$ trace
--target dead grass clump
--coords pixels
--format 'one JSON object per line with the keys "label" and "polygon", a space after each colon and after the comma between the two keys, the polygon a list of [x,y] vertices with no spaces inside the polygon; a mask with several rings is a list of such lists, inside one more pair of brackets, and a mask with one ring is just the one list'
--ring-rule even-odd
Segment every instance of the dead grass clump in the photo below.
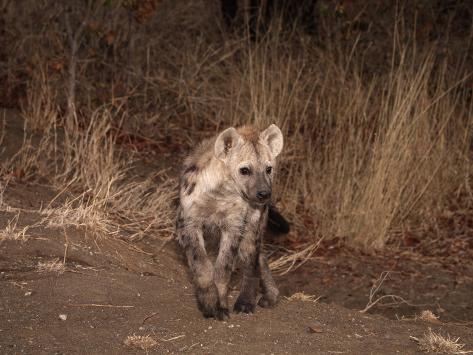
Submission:
{"label": "dead grass clump", "polygon": [[428,332],[421,338],[419,340],[419,347],[422,351],[435,353],[454,354],[464,354],[473,353],[470,351],[465,351],[461,349],[466,345],[459,343],[459,338],[455,339],[451,338],[448,334],[446,337],[441,335],[434,332],[429,328]]}
{"label": "dead grass clump", "polygon": [[172,231],[173,219],[172,201],[175,197],[175,192],[172,188],[174,181],[157,184],[149,179],[141,182],[129,182],[123,181],[118,184],[109,188],[106,193],[102,194],[96,191],[89,190],[71,199],[67,199],[62,205],[53,208],[49,206],[41,210],[41,214],[44,216],[41,222],[45,226],[57,228],[62,228],[66,226],[82,227],[96,236],[112,236],[125,238],[131,241],[139,240],[148,235],[170,235]]}
{"label": "dead grass clump", "polygon": [[273,261],[269,262],[269,267],[273,270],[280,273],[282,275],[295,270],[301,266],[311,258],[318,248],[323,239],[323,237],[316,242],[309,243],[307,247],[301,248],[301,250],[288,253]]}
{"label": "dead grass clump", "polygon": [[417,317],[416,318],[426,322],[437,324],[441,323],[438,317],[432,311],[428,310],[423,310],[420,315]]}
{"label": "dead grass clump", "polygon": [[20,214],[20,212],[17,212],[14,217],[8,220],[6,227],[2,230],[0,230],[0,243],[4,240],[10,240],[25,241],[28,237],[27,231],[34,226],[26,226],[22,228],[17,227]]}
{"label": "dead grass clump", "polygon": [[174,211],[173,202],[177,197],[175,186],[177,186],[176,180],[168,176],[164,173],[160,173],[152,179],[151,178],[141,181],[131,181],[123,184],[119,192],[110,202],[113,207],[113,215],[116,221],[119,221],[123,229],[127,231],[127,239],[132,241],[139,240],[149,235],[172,236],[174,219]]}
{"label": "dead grass clump", "polygon": [[63,273],[65,270],[65,264],[59,258],[55,258],[57,259],[42,262],[38,262],[37,268],[38,272],[48,272]]}
{"label": "dead grass clump", "polygon": [[112,220],[104,211],[104,203],[107,201],[95,199],[92,195],[84,193],[71,200],[67,200],[61,206],[54,208],[49,207],[41,210],[41,214],[44,215],[42,222],[46,227],[61,228],[71,226],[78,228],[83,227],[88,231],[92,231],[96,236],[105,235],[115,235],[118,231]]}
{"label": "dead grass clump", "polygon": [[124,342],[125,345],[130,347],[137,348],[138,348],[145,351],[150,349],[156,346],[158,343],[156,340],[149,335],[144,335],[144,336],[132,334],[134,335],[128,335]]}
{"label": "dead grass clump", "polygon": [[299,300],[297,301],[315,302],[321,297],[317,297],[314,295],[308,295],[303,292],[297,292],[295,293],[289,297],[286,297],[287,300],[292,301]]}

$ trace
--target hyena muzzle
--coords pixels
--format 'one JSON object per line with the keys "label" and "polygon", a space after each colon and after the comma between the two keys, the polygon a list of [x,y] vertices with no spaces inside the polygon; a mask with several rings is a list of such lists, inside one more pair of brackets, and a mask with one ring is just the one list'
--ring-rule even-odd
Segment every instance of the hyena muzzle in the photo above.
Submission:
{"label": "hyena muzzle", "polygon": [[[228,128],[216,137],[202,142],[185,161],[180,181],[179,204],[176,225],[177,238],[185,253],[195,286],[198,305],[204,316],[222,320],[229,318],[228,293],[229,283],[234,264],[242,269],[243,275],[240,293],[234,305],[234,312],[253,312],[257,303],[264,308],[277,304],[279,292],[270,272],[265,255],[262,250],[263,236],[267,222],[273,181],[277,157],[283,148],[283,137],[279,128],[273,124],[260,133],[252,127]],[[212,243],[216,245],[218,251],[214,264],[211,260],[208,248]]]}

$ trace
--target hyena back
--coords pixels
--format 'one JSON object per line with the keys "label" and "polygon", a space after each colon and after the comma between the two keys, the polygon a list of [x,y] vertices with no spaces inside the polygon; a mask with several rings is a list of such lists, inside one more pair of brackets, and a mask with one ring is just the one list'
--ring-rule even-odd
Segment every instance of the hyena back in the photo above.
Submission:
{"label": "hyena back", "polygon": [[[277,303],[279,292],[272,277],[265,257],[262,251],[263,235],[267,222],[272,183],[276,164],[276,158],[283,148],[283,136],[277,125],[272,125],[260,133],[252,127],[228,128],[215,138],[203,141],[185,161],[180,181],[180,199],[176,224],[177,239],[185,252],[195,286],[198,305],[205,317],[213,317],[221,320],[229,318],[228,295],[228,288],[234,262],[237,259],[243,271],[243,278],[240,293],[234,306],[234,312],[254,312],[259,291],[263,294],[257,303],[263,307],[270,307]],[[218,244],[218,253],[214,265],[210,260],[206,246],[213,241]]]}

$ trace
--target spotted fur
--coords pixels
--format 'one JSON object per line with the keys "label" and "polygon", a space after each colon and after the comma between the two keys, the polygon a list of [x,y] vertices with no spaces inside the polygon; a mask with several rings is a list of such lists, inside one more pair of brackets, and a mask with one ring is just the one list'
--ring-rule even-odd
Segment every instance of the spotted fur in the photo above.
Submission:
{"label": "spotted fur", "polygon": [[[265,308],[277,304],[279,292],[272,277],[265,257],[262,251],[263,236],[268,220],[268,210],[271,194],[271,188],[276,166],[276,159],[283,147],[283,138],[280,129],[276,125],[271,125],[261,133],[251,126],[245,126],[238,129],[230,128],[211,139],[202,142],[185,161],[180,180],[179,204],[176,222],[176,232],[178,241],[184,250],[195,287],[198,306],[205,317],[213,317],[221,320],[229,317],[228,288],[233,267],[236,262],[243,271],[243,277],[240,294],[234,306],[234,312],[254,312],[260,290],[262,295],[258,303]],[[216,245],[217,254],[214,264],[211,260],[210,249],[212,244]]]}

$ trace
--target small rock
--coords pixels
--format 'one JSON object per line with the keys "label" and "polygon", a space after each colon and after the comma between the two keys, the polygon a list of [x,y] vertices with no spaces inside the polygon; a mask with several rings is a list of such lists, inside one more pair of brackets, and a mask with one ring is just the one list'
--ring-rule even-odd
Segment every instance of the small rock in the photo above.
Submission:
{"label": "small rock", "polygon": [[59,318],[63,321],[67,320],[67,315],[65,314],[61,314],[60,313]]}
{"label": "small rock", "polygon": [[29,291],[25,292],[24,296],[31,296],[32,295],[32,291]]}
{"label": "small rock", "polygon": [[307,332],[310,333],[323,333],[323,328],[322,324],[318,322],[315,322],[313,323],[307,327]]}

